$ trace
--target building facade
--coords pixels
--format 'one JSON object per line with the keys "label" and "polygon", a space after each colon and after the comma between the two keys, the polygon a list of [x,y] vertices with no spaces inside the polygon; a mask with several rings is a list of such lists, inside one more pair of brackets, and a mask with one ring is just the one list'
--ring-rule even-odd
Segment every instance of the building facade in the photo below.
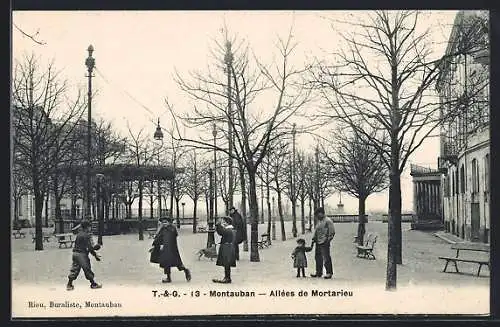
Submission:
{"label": "building facade", "polygon": [[438,166],[441,173],[441,184],[442,208],[445,230],[466,240],[477,242],[488,242],[490,225],[490,157],[489,55],[488,13],[477,11],[461,11],[456,15],[445,56],[449,56],[442,68],[437,88],[441,104],[441,117],[444,121],[440,133],[440,156],[438,160]]}

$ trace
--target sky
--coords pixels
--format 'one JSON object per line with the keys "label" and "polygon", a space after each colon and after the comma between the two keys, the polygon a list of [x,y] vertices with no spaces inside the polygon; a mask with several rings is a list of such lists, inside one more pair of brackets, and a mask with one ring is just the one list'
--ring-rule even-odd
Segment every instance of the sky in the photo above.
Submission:
{"label": "sky", "polygon": [[[285,37],[293,24],[293,37],[297,44],[291,63],[298,67],[335,50],[339,43],[339,38],[331,26],[328,18],[353,19],[367,14],[362,11],[152,11],[68,11],[50,12],[21,11],[13,13],[13,23],[29,35],[38,32],[37,38],[43,45],[37,44],[19,32],[16,28],[12,28],[12,46],[13,66],[26,55],[35,54],[43,67],[53,60],[55,66],[68,81],[73,93],[79,88],[86,93],[87,83],[85,61],[88,55],[87,46],[93,44],[96,69],[92,82],[97,94],[92,101],[92,115],[111,122],[122,135],[126,135],[128,125],[134,133],[143,128],[152,137],[158,116],[165,128],[172,125],[165,103],[166,97],[177,113],[187,113],[192,107],[192,101],[180,90],[173,77],[176,70],[182,76],[187,76],[190,71],[204,72],[212,61],[210,52],[214,39],[221,40],[222,28],[227,25],[228,31],[247,41],[258,59],[268,64],[278,55],[274,49],[278,37]],[[435,168],[439,154],[439,139],[435,137],[427,139],[420,149],[414,153],[402,177],[402,198],[403,210],[411,212],[413,203],[412,184],[408,166],[412,163]],[[436,55],[443,54],[456,11],[426,11],[420,22],[420,28],[432,27]],[[368,197],[367,210],[387,210],[387,191]],[[357,200],[342,194],[342,201],[345,206],[345,211],[355,213],[357,209]],[[298,149],[311,148],[311,136],[297,135]],[[327,201],[334,207],[340,199],[336,194]],[[307,110],[315,110],[310,106]]]}

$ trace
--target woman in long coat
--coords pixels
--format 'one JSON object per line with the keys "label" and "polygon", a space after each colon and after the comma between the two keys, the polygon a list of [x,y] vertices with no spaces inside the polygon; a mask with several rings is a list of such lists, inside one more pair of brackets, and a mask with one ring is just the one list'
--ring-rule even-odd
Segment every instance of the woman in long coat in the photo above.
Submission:
{"label": "woman in long coat", "polygon": [[236,267],[236,255],[235,248],[236,236],[236,232],[231,224],[233,220],[229,217],[223,217],[216,225],[216,232],[221,236],[221,240],[219,248],[218,255],[216,263],[217,266],[223,266],[225,270],[225,274],[223,280],[213,279],[213,282],[218,283],[231,283],[231,267]]}
{"label": "woman in long coat", "polygon": [[153,242],[153,247],[152,251],[159,251],[158,262],[160,267],[164,269],[164,273],[168,276],[161,281],[167,283],[171,282],[171,267],[175,267],[180,271],[184,271],[186,280],[191,281],[191,275],[190,270],[185,267],[181,259],[178,248],[177,241],[178,232],[176,228],[172,223],[172,218],[163,218],[163,225],[158,232]]}

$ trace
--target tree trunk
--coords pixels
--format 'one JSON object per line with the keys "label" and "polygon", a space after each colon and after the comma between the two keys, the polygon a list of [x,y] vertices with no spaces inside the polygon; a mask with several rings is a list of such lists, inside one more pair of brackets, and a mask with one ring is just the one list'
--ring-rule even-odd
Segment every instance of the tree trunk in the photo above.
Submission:
{"label": "tree trunk", "polygon": [[14,197],[14,217],[13,226],[16,227],[18,226],[19,214],[19,200],[20,196],[16,194]]}
{"label": "tree trunk", "polygon": [[278,211],[280,219],[281,231],[281,239],[282,241],[286,241],[286,234],[285,229],[283,212],[282,205],[281,192],[279,188],[279,184],[277,180],[276,182],[277,190],[277,201]]}
{"label": "tree trunk", "polygon": [[64,221],[62,215],[60,201],[61,203],[61,197],[57,196],[55,196],[55,218],[58,223],[59,221],[59,233],[64,233]]}
{"label": "tree trunk", "polygon": [[153,181],[150,181],[151,192],[150,197],[150,219],[151,219],[155,218],[153,216]]}
{"label": "tree trunk", "polygon": [[365,205],[366,197],[360,196],[358,199],[358,225],[357,240],[359,245],[363,245],[364,241],[365,229]]}
{"label": "tree trunk", "polygon": [[47,193],[44,200],[45,218],[44,226],[45,228],[49,227],[49,210],[48,206],[49,202],[49,194],[47,191]]}
{"label": "tree trunk", "polygon": [[309,209],[308,226],[309,224],[308,231],[311,232],[312,230],[312,199],[313,198],[309,197]]}
{"label": "tree trunk", "polygon": [[257,197],[256,190],[256,183],[255,179],[256,171],[252,169],[248,169],[249,183],[249,201],[251,225],[251,231],[250,254],[250,262],[260,262],[258,247],[258,231],[259,217]]}
{"label": "tree trunk", "polygon": [[266,180],[266,186],[267,204],[268,219],[267,234],[270,235],[271,235],[272,220],[272,212],[270,200],[270,191],[269,182],[268,184]]}
{"label": "tree trunk", "polygon": [[[240,173],[240,177],[241,199],[241,209],[242,217],[246,228],[247,226],[247,215],[246,204],[247,200],[246,191],[246,185],[244,169],[240,163],[240,167],[239,169]],[[247,253],[249,249],[248,244],[248,239],[245,239],[243,243],[243,251]]]}
{"label": "tree trunk", "polygon": [[391,143],[391,166],[390,176],[389,199],[388,231],[388,242],[386,284],[386,290],[395,290],[397,283],[397,253],[398,249],[397,242],[397,231],[398,227],[401,228],[401,190],[400,185],[399,158],[397,148],[397,139]]}
{"label": "tree trunk", "polygon": [[296,198],[294,194],[292,197],[292,234],[294,238],[297,237],[297,224],[296,205]]}
{"label": "tree trunk", "polygon": [[138,222],[139,236],[139,240],[144,240],[143,229],[142,209],[143,191],[143,181],[141,180],[139,180],[139,186],[138,184],[139,194],[138,214]]}
{"label": "tree trunk", "polygon": [[176,222],[177,228],[180,228],[181,226],[180,219],[179,204],[180,198],[175,198],[176,212]]}
{"label": "tree trunk", "polygon": [[40,188],[39,184],[37,178],[33,178],[33,192],[35,199],[35,251],[39,251],[43,250],[42,226],[42,217],[43,205],[44,195]]}
{"label": "tree trunk", "polygon": [[76,205],[77,201],[76,196],[76,175],[72,175],[71,178],[71,218],[72,220],[76,220]]}
{"label": "tree trunk", "polygon": [[300,201],[301,203],[301,234],[304,235],[305,233],[305,199],[303,196]]}
{"label": "tree trunk", "polygon": [[194,205],[193,214],[193,233],[197,233],[197,204],[198,202],[196,198],[194,201],[193,199],[193,207]]}

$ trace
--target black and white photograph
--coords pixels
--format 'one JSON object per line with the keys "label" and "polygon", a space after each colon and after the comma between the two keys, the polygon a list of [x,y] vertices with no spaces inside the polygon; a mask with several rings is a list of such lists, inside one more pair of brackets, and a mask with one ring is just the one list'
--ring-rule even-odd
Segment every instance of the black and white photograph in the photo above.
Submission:
{"label": "black and white photograph", "polygon": [[486,10],[150,10],[83,10],[47,11],[13,10],[11,28],[10,174],[11,318],[160,317],[236,315],[461,314],[484,316],[490,313],[490,13]]}

